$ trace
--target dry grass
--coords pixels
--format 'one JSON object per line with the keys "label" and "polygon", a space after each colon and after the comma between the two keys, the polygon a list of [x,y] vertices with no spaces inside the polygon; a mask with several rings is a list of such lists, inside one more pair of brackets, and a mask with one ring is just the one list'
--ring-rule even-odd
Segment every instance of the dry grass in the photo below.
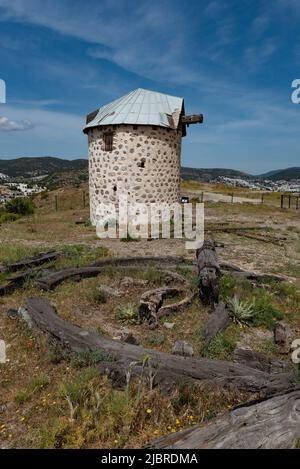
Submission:
{"label": "dry grass", "polygon": [[[140,447],[157,435],[168,433],[208,419],[231,406],[246,399],[248,396],[226,393],[216,395],[196,389],[180,389],[169,396],[162,395],[157,389],[150,391],[144,383],[132,381],[129,389],[114,391],[108,382],[99,376],[94,364],[100,357],[81,357],[77,360],[71,359],[59,350],[50,346],[45,337],[34,338],[22,322],[9,320],[6,315],[8,308],[18,308],[28,296],[39,295],[47,297],[65,319],[84,327],[117,338],[124,332],[132,332],[144,347],[170,352],[175,340],[186,340],[192,344],[196,355],[230,360],[236,343],[251,340],[256,350],[262,350],[271,356],[277,356],[278,352],[272,345],[266,324],[255,328],[234,325],[216,339],[208,350],[203,350],[201,332],[204,323],[209,316],[210,309],[202,306],[197,299],[181,314],[174,314],[166,319],[175,324],[171,330],[161,325],[151,334],[147,325],[116,315],[118,308],[136,308],[143,291],[164,284],[164,276],[153,267],[143,272],[121,270],[117,272],[110,268],[96,278],[85,279],[78,283],[67,281],[51,292],[40,292],[32,281],[9,296],[0,298],[0,338],[6,341],[9,363],[0,367],[0,447]],[[237,282],[229,277],[223,281],[222,296],[231,296],[237,294],[244,299],[259,298],[267,291],[268,298],[263,300],[266,310],[270,305],[280,312],[295,331],[299,330],[300,279],[299,219],[295,210],[282,210],[266,205],[258,206],[206,203],[205,208],[206,222],[210,227],[233,226],[244,226],[268,227],[253,233],[271,238],[286,238],[281,245],[247,238],[218,230],[209,234],[226,247],[218,249],[219,258],[250,270],[265,272],[279,272],[288,276],[286,283],[271,283],[255,292],[248,282]],[[65,266],[86,264],[104,256],[135,255],[183,255],[193,259],[194,253],[185,251],[184,240],[158,240],[127,243],[117,240],[98,240],[94,229],[87,224],[76,225],[77,219],[88,219],[88,208],[82,208],[82,189],[65,188],[63,192],[49,193],[47,198],[35,198],[37,209],[34,215],[0,226],[0,263],[11,262],[50,248],[60,248],[65,255],[47,268],[60,268]],[[145,279],[148,285],[119,286],[123,276]],[[103,298],[100,292],[103,285],[122,291],[122,296]],[[194,288],[196,281],[195,273],[181,271]],[[61,198],[60,210],[55,210],[55,194]]]}

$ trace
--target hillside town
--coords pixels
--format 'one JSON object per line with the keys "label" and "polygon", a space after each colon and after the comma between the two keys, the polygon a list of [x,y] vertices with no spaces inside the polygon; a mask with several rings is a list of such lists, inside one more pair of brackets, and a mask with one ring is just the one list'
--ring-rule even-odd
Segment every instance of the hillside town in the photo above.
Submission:
{"label": "hillside town", "polygon": [[5,203],[8,201],[18,197],[29,197],[36,194],[43,192],[47,188],[34,184],[29,183],[7,182],[11,180],[8,177],[8,181],[7,178],[4,183],[2,179],[2,184],[0,184],[0,203]]}
{"label": "hillside town", "polygon": [[211,180],[211,183],[219,184],[223,184],[230,187],[239,187],[254,190],[264,191],[277,192],[300,194],[300,179],[284,180],[273,181],[269,179],[263,179],[233,178],[222,176],[220,176],[215,179]]}

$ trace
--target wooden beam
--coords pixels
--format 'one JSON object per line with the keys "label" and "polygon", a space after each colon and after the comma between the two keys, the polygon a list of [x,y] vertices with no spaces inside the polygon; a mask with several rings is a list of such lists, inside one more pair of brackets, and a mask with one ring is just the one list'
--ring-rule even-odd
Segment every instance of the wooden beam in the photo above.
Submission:
{"label": "wooden beam", "polygon": [[204,114],[198,114],[194,115],[186,115],[181,117],[181,120],[182,124],[186,124],[186,125],[198,123],[203,123],[204,118],[203,115]]}

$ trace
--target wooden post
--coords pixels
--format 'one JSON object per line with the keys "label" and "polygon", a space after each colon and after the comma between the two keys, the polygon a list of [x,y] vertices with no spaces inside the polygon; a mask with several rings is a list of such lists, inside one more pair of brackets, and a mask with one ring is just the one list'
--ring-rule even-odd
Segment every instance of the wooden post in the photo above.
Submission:
{"label": "wooden post", "polygon": [[284,196],[282,193],[281,198],[281,209],[283,209],[284,203]]}
{"label": "wooden post", "polygon": [[297,196],[296,199],[296,210],[299,210],[299,196]]}
{"label": "wooden post", "polygon": [[83,189],[83,208],[87,207],[86,206],[86,203],[85,192]]}
{"label": "wooden post", "polygon": [[232,193],[231,196],[231,203],[235,202],[234,201],[234,193]]}
{"label": "wooden post", "polygon": [[55,210],[58,211],[58,197],[59,196],[55,195]]}
{"label": "wooden post", "polygon": [[262,194],[261,199],[261,203],[264,204],[264,194]]}
{"label": "wooden post", "polygon": [[203,203],[204,197],[204,193],[202,190],[201,197],[201,203]]}
{"label": "wooden post", "polygon": [[291,195],[289,195],[289,200],[288,207],[290,210],[291,206]]}

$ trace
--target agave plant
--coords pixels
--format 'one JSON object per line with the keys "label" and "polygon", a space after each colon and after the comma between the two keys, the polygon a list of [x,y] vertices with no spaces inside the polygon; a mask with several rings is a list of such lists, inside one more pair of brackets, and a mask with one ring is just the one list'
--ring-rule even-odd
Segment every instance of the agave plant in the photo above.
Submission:
{"label": "agave plant", "polygon": [[235,294],[234,297],[227,299],[227,305],[230,311],[230,315],[234,321],[240,325],[244,324],[248,324],[252,319],[254,315],[254,303],[246,300],[242,300]]}

